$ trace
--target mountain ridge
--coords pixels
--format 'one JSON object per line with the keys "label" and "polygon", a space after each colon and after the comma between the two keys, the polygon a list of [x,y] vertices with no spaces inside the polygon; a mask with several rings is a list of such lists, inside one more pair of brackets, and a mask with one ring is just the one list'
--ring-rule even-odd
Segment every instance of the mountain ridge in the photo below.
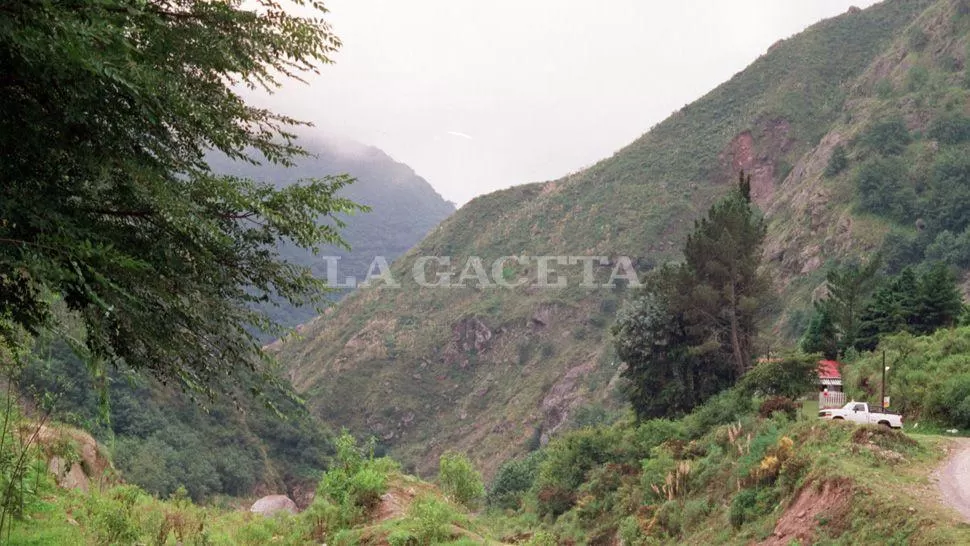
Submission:
{"label": "mountain ridge", "polygon": [[[375,287],[355,293],[333,312],[306,325],[300,340],[278,345],[278,355],[317,415],[363,434],[375,434],[390,446],[392,454],[423,472],[431,472],[436,455],[446,446],[470,451],[488,475],[501,460],[526,450],[577,419],[622,408],[622,397],[614,387],[620,383],[607,329],[618,306],[630,295],[624,288],[590,291],[574,286],[549,292],[532,284],[509,291],[494,288],[432,289],[406,282],[418,256],[448,256],[459,265],[476,255],[486,263],[505,255],[630,256],[642,272],[673,259],[694,220],[727,191],[740,168],[752,174],[752,195],[769,217],[766,257],[785,307],[772,311],[777,318],[762,341],[765,347],[788,343],[802,331],[813,296],[830,264],[877,251],[891,226],[885,219],[858,212],[848,172],[831,179],[821,175],[836,144],[851,144],[866,128],[868,119],[911,103],[915,92],[898,83],[917,62],[898,59],[900,52],[916,55],[908,46],[915,29],[928,35],[926,69],[946,83],[960,75],[939,70],[938,48],[961,64],[967,24],[958,16],[966,3],[950,0],[910,2],[890,0],[861,11],[854,10],[821,22],[780,43],[721,86],[677,112],[625,148],[585,170],[557,180],[517,186],[473,199],[391,267],[396,277],[406,279],[401,289]],[[510,274],[529,277],[535,265],[515,266]],[[883,97],[879,88],[887,80],[900,91]],[[353,404],[342,403],[338,393],[354,392]],[[936,110],[913,106],[928,118]],[[853,146],[852,162],[863,157]]]}

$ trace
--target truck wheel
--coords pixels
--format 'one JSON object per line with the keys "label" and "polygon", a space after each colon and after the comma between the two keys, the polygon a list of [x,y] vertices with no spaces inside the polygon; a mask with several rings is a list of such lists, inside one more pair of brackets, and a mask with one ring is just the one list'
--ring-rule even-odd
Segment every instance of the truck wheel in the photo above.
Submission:
{"label": "truck wheel", "polygon": [[879,421],[878,424],[884,426],[888,428],[891,428],[891,426],[889,422],[887,421]]}
{"label": "truck wheel", "polygon": [[844,418],[839,416],[835,417],[833,417],[833,420],[844,420]]}

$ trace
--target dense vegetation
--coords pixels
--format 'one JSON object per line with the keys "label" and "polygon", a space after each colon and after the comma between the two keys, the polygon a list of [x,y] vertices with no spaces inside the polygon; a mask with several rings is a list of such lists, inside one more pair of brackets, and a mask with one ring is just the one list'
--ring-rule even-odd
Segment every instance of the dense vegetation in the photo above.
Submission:
{"label": "dense vegetation", "polygon": [[[320,300],[325,284],[302,267],[280,261],[273,249],[284,239],[302,248],[345,244],[338,234],[339,216],[361,208],[335,194],[351,180],[345,177],[328,177],[282,188],[241,178],[214,174],[205,162],[211,149],[235,159],[257,158],[283,164],[303,153],[286,129],[296,121],[247,104],[235,89],[245,84],[273,91],[284,77],[317,70],[341,44],[321,19],[294,15],[275,2],[259,1],[257,10],[237,3],[190,0],[135,2],[115,0],[74,5],[26,0],[4,3],[0,17],[0,99],[6,111],[0,123],[0,147],[4,167],[0,176],[0,315],[30,334],[64,325],[54,306],[63,304],[84,326],[83,347],[96,363],[125,361],[127,366],[148,371],[160,379],[200,391],[229,390],[241,379],[259,380],[265,357],[250,329],[274,326],[250,304],[274,297],[293,302]],[[309,7],[320,16],[324,8],[314,1]],[[14,342],[4,329],[0,344]],[[241,367],[258,373],[234,374]]]}
{"label": "dense vegetation", "polygon": [[111,447],[115,464],[126,481],[164,498],[181,488],[196,502],[209,500],[218,495],[247,496],[257,489],[293,492],[317,480],[333,450],[329,430],[308,414],[303,404],[282,386],[266,390],[264,397],[274,407],[243,397],[235,401],[225,398],[207,402],[192,399],[177,389],[162,386],[128,368],[119,367],[100,377],[94,376],[62,340],[42,338],[15,379],[28,404],[49,413],[52,419],[90,431],[99,441]]}

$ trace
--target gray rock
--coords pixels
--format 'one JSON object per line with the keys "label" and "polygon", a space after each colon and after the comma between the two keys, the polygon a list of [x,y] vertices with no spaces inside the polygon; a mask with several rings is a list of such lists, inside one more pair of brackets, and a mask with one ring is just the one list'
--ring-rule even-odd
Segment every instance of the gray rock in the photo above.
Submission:
{"label": "gray rock", "polygon": [[254,503],[250,510],[251,512],[269,516],[282,511],[286,511],[295,514],[299,511],[294,501],[285,495],[270,495],[261,498]]}

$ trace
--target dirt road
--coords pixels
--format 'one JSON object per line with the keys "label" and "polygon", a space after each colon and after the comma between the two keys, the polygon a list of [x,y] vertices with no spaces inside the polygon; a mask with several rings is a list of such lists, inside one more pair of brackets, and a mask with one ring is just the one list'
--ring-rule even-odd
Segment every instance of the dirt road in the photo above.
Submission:
{"label": "dirt road", "polygon": [[938,484],[944,503],[958,511],[966,522],[970,523],[970,438],[955,438],[951,454],[942,468],[937,472]]}

